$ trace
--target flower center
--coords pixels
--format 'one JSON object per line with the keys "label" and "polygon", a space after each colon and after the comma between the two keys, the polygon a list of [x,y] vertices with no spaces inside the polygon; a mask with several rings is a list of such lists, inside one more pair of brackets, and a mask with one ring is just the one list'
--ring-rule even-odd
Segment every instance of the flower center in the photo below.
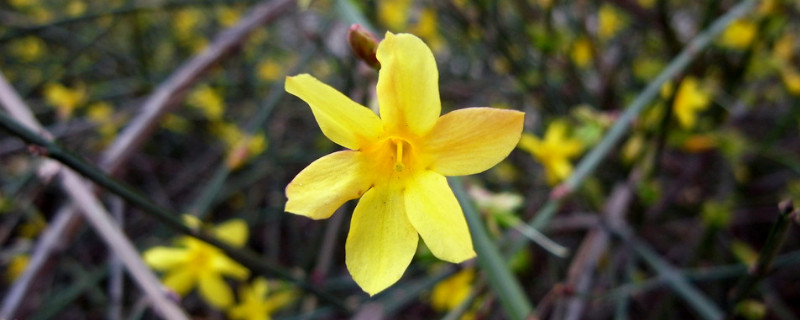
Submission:
{"label": "flower center", "polygon": [[394,168],[395,172],[402,172],[405,168],[403,161],[403,153],[404,145],[408,143],[401,139],[395,138],[391,138],[391,142],[396,145],[396,154]]}

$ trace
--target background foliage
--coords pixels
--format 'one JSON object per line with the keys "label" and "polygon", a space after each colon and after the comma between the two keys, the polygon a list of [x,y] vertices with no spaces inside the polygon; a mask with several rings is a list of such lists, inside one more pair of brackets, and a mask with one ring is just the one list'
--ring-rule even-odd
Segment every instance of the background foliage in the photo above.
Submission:
{"label": "background foliage", "polygon": [[[308,72],[363,104],[372,106],[377,73],[353,56],[346,40],[349,24],[360,23],[380,36],[386,31],[415,33],[426,41],[437,58],[444,111],[475,105],[526,111],[525,137],[508,159],[490,171],[463,179],[496,248],[510,256],[508,265],[538,317],[560,319],[652,319],[708,317],[718,313],[753,319],[798,319],[800,240],[796,224],[778,214],[779,201],[800,198],[800,7],[796,1],[760,1],[706,46],[694,52],[694,61],[667,82],[585,181],[565,184],[575,165],[607,136],[621,114],[691,40],[736,5],[736,1],[628,0],[600,1],[488,1],[294,1],[278,9],[283,12],[254,31],[186,89],[173,92],[179,101],[158,120],[158,127],[115,175],[167,211],[199,217],[196,228],[242,218],[249,231],[244,247],[282,272],[267,272],[269,293],[262,293],[257,269],[246,279],[227,279],[240,304],[249,296],[274,297],[269,311],[275,318],[377,316],[405,318],[456,317],[498,318],[515,317],[499,299],[502,289],[487,284],[487,271],[471,261],[459,266],[445,265],[422,248],[402,280],[385,293],[369,299],[351,280],[344,265],[344,242],[353,201],[331,220],[315,221],[284,213],[284,188],[296,173],[318,157],[340,149],[321,134],[307,105],[283,92],[284,76]],[[59,144],[94,164],[141,112],[143,104],[183,63],[203,53],[253,10],[256,1],[151,1],[9,0],[0,4],[0,71]],[[127,277],[92,227],[81,225],[59,239],[55,254],[40,268],[25,298],[16,307],[15,318],[147,318],[155,316],[134,281]],[[51,228],[55,216],[70,201],[58,184],[36,178],[42,159],[24,142],[5,131],[0,136],[0,257],[6,276],[1,288],[8,306],[12,284],[29,267],[28,259]],[[140,252],[156,246],[170,246],[179,233],[132,204],[101,190],[98,194]],[[237,317],[192,292],[175,301],[193,318]],[[749,270],[773,248],[779,253],[762,281],[738,298]],[[561,204],[556,215],[538,228],[553,244],[523,222],[536,218],[548,200]],[[787,237],[775,240],[773,229],[789,224]],[[338,305],[309,291],[308,286],[336,298]],[[521,234],[537,239],[513,248]],[[124,279],[122,293],[112,290]]]}

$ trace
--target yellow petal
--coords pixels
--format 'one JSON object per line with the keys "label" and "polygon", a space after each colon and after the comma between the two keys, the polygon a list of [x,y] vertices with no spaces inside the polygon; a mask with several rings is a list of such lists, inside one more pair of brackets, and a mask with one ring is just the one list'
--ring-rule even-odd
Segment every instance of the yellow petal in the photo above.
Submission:
{"label": "yellow petal", "polygon": [[425,242],[428,247],[435,256],[443,260],[455,263],[459,263],[476,255],[473,249],[471,237],[461,208],[450,188],[445,177],[433,171],[423,171],[408,180],[404,194],[407,215],[409,220]]}
{"label": "yellow petal", "polygon": [[219,309],[225,309],[233,303],[233,295],[231,289],[223,279],[218,274],[208,273],[199,278],[199,291],[204,300],[213,306]]}
{"label": "yellow petal", "polygon": [[380,107],[380,114],[386,129],[392,132],[407,132],[419,136],[423,135],[433,127],[441,112],[438,83],[438,71],[434,57],[431,51],[422,40],[411,34],[394,34],[387,32],[384,40],[380,42],[377,49],[376,56],[381,65],[377,86],[377,95]]}
{"label": "yellow petal", "polygon": [[187,251],[182,248],[175,248],[158,246],[147,250],[143,254],[144,261],[151,267],[156,270],[167,270],[175,267],[180,264],[185,262],[187,258]]}
{"label": "yellow petal", "polygon": [[419,238],[416,231],[406,217],[404,202],[399,188],[391,188],[386,185],[370,189],[359,202],[354,211],[346,244],[346,265],[356,283],[366,292],[373,295],[383,290],[398,281],[410,263],[415,253]]}
{"label": "yellow petal", "polygon": [[220,274],[230,276],[239,280],[243,280],[249,276],[249,270],[240,264],[226,256],[220,251],[214,252],[212,266],[212,270]]}
{"label": "yellow petal", "polygon": [[246,243],[248,236],[248,228],[246,222],[241,219],[233,219],[214,227],[214,233],[217,238],[227,243],[237,247],[241,247]]}
{"label": "yellow petal", "polygon": [[532,155],[536,156],[540,153],[541,149],[542,141],[537,137],[527,132],[523,132],[520,140],[518,143],[519,148],[528,152]]}
{"label": "yellow petal", "polygon": [[185,296],[195,285],[197,279],[196,279],[195,275],[190,268],[176,268],[170,272],[164,277],[163,281],[164,285],[172,290],[180,296]]}
{"label": "yellow petal", "polygon": [[344,147],[355,150],[359,149],[364,143],[377,139],[382,131],[382,124],[377,115],[367,108],[360,105],[335,89],[321,82],[309,74],[301,74],[296,76],[286,78],[285,87],[286,91],[300,98],[308,103],[323,133],[334,142]]}
{"label": "yellow petal", "polygon": [[369,173],[364,168],[364,161],[361,154],[355,151],[339,151],[323,157],[315,161],[298,174],[286,188],[286,194],[288,198],[285,209],[288,212],[306,216],[313,219],[325,219],[331,216],[335,210],[347,201],[359,197],[370,188],[373,182]]}
{"label": "yellow petal", "polygon": [[425,152],[433,157],[430,169],[446,176],[465,175],[474,174],[487,170],[501,161],[514,149],[520,139],[524,120],[524,113],[518,111],[487,108],[467,108],[451,112],[441,117],[433,129],[426,138]]}

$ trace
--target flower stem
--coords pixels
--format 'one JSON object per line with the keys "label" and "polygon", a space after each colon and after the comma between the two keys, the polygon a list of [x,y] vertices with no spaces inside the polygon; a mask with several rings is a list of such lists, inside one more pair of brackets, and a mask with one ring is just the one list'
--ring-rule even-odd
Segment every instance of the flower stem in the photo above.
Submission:
{"label": "flower stem", "polygon": [[[738,4],[727,13],[712,23],[709,28],[696,36],[642,92],[629,105],[604,137],[580,162],[570,177],[563,183],[562,188],[568,192],[577,189],[590,174],[592,174],[599,164],[611,151],[617,143],[622,138],[636,118],[653,99],[658,95],[663,84],[673,79],[686,69],[694,58],[713,42],[719,34],[727,28],[730,23],[748,13],[757,1],[751,0],[745,0]],[[549,221],[559,208],[562,197],[552,198],[539,210],[530,224],[533,228],[541,230]]]}
{"label": "flower stem", "polygon": [[58,161],[106,189],[138,207],[148,214],[176,231],[199,239],[221,249],[230,257],[253,271],[260,274],[279,277],[291,282],[337,307],[343,310],[347,310],[346,306],[338,299],[319,289],[302,279],[293,276],[289,271],[278,265],[266,261],[253,252],[234,247],[200,230],[191,228],[178,219],[179,215],[169,211],[155,204],[145,196],[119,181],[115,179],[71,152],[35,133],[8,116],[5,112],[0,112],[0,127],[31,144],[31,150],[41,155],[49,157]]}
{"label": "flower stem", "polygon": [[483,269],[489,284],[498,297],[509,318],[516,320],[524,319],[530,316],[534,311],[518,281],[514,277],[499,250],[493,244],[479,214],[465,190],[461,179],[456,177],[449,177],[449,182],[464,212],[470,231],[480,267]]}
{"label": "flower stem", "polygon": [[729,311],[728,318],[733,318],[735,309],[737,304],[748,297],[761,279],[763,279],[771,269],[776,256],[779,250],[787,237],[789,228],[792,223],[800,213],[795,209],[791,200],[785,200],[779,204],[779,212],[777,221],[773,224],[764,246],[759,255],[758,259],[755,264],[745,277],[742,278],[732,292],[729,298]]}

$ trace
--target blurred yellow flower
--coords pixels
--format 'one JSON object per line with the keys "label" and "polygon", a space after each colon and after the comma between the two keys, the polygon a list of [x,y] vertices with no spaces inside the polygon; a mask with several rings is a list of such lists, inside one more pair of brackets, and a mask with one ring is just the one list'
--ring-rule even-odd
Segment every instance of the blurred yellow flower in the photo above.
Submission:
{"label": "blurred yellow flower", "polygon": [[112,138],[116,134],[118,127],[117,123],[113,117],[113,108],[108,102],[96,102],[88,106],[86,115],[89,120],[99,126],[99,130],[101,137],[108,139]]}
{"label": "blurred yellow flower", "polygon": [[46,43],[41,39],[34,36],[28,36],[10,43],[11,53],[24,62],[29,62],[34,61],[43,56],[46,51]]}
{"label": "blurred yellow flower", "polygon": [[249,134],[241,130],[236,124],[220,121],[212,124],[211,131],[225,143],[227,153],[226,160],[226,164],[230,169],[235,170],[239,168],[250,160],[261,154],[267,147],[266,137],[263,133]]}
{"label": "blurred yellow flower", "polygon": [[191,92],[188,97],[187,102],[189,105],[201,111],[206,118],[213,121],[216,120],[221,120],[225,109],[225,104],[221,94],[216,90],[207,85],[201,85]]}
{"label": "blurred yellow flower", "polygon": [[524,117],[523,112],[485,108],[469,108],[457,110],[440,117],[441,109],[438,86],[438,71],[433,54],[421,39],[409,34],[387,34],[377,47],[377,58],[381,65],[377,85],[377,97],[380,107],[380,117],[370,110],[307,74],[286,78],[286,90],[308,103],[325,136],[348,150],[333,153],[315,161],[297,175],[287,187],[286,211],[316,219],[328,218],[346,201],[362,197],[354,211],[346,244],[346,264],[355,281],[370,295],[378,293],[399,280],[414,256],[420,235],[435,257],[455,263],[474,257],[471,238],[462,210],[444,176],[469,175],[487,170],[505,158],[512,150],[519,139]]}
{"label": "blurred yellow flower", "polygon": [[73,88],[66,87],[59,83],[49,83],[44,88],[44,96],[46,101],[50,104],[56,107],[57,114],[60,118],[65,119],[69,118],[77,107],[86,101],[86,89],[84,85],[78,84]]}
{"label": "blurred yellow flower", "polygon": [[17,254],[11,258],[6,267],[5,276],[8,283],[11,283],[18,279],[27,268],[30,259],[28,254]]}
{"label": "blurred yellow flower", "polygon": [[265,59],[258,63],[257,68],[257,75],[260,80],[269,81],[273,81],[279,79],[283,73],[283,69],[281,65],[276,62],[272,59]]}
{"label": "blurred yellow flower", "polygon": [[708,134],[696,134],[689,137],[684,141],[682,146],[685,151],[692,153],[698,153],[707,151],[713,149],[717,147],[717,140],[715,136]]}
{"label": "blurred yellow flower", "polygon": [[176,36],[181,40],[189,39],[194,34],[195,30],[199,26],[201,22],[204,22],[205,18],[200,10],[193,8],[179,10],[172,21],[173,28]]}
{"label": "blurred yellow flower", "polygon": [[652,8],[654,5],[656,0],[637,0],[638,4],[645,8]]}
{"label": "blurred yellow flower", "polygon": [[625,26],[626,20],[622,14],[610,4],[603,4],[600,8],[598,14],[598,37],[604,41],[614,37],[617,33],[620,30]]}
{"label": "blurred yellow flower", "polygon": [[66,7],[66,12],[68,16],[73,17],[81,15],[86,11],[86,1],[80,0],[73,0],[68,3]]}
{"label": "blurred yellow flower", "polygon": [[681,82],[675,97],[673,105],[673,110],[681,127],[685,129],[691,129],[696,125],[697,119],[697,114],[707,108],[711,98],[710,94],[699,85],[697,79],[691,77],[687,77]]}
{"label": "blurred yellow flower", "polygon": [[773,56],[782,62],[786,62],[791,60],[795,52],[795,47],[797,43],[795,34],[791,32],[785,32],[775,43],[773,49]]}
{"label": "blurred yellow flower", "polygon": [[[240,280],[246,279],[249,275],[249,270],[232,260],[219,249],[211,245],[194,238],[186,236],[177,240],[178,247],[167,247],[159,246],[148,249],[143,255],[146,263],[156,270],[166,272],[163,281],[166,286],[175,292],[182,297],[198,285],[201,297],[211,305],[220,309],[225,309],[233,304],[233,294],[231,289],[222,277],[227,276]],[[238,248],[244,245],[248,236],[247,224],[242,219],[233,219],[218,226],[213,230],[216,237]]]}
{"label": "blurred yellow flower", "polygon": [[548,127],[543,139],[524,132],[519,143],[519,147],[534,156],[541,163],[545,170],[546,175],[546,179],[549,185],[554,185],[560,182],[569,176],[573,169],[570,160],[580,155],[585,146],[578,140],[567,136],[568,127],[566,122],[557,120],[552,122]]}
{"label": "blurred yellow flower", "polygon": [[589,39],[585,36],[581,36],[574,42],[571,49],[570,56],[573,62],[580,68],[584,68],[588,66],[592,61],[593,57],[592,49],[592,45]]}
{"label": "blurred yellow flower", "polygon": [[475,277],[475,269],[471,267],[462,270],[446,279],[439,282],[433,289],[431,297],[431,305],[433,309],[439,312],[446,312],[457,307],[467,299],[472,288]]}
{"label": "blurred yellow flower", "polygon": [[410,32],[419,36],[427,43],[434,52],[439,51],[442,47],[444,42],[438,31],[438,18],[435,9],[431,8],[423,8],[420,13],[416,23],[410,30]]}
{"label": "blurred yellow flower", "polygon": [[240,18],[240,10],[235,8],[227,7],[223,7],[217,10],[217,20],[221,26],[228,28],[233,26],[237,23]]}
{"label": "blurred yellow flower", "polygon": [[38,0],[8,0],[8,4],[9,4],[13,7],[18,9],[30,7],[38,4]]}
{"label": "blurred yellow flower", "polygon": [[780,74],[781,72],[781,78],[787,90],[792,94],[796,96],[800,96],[800,73],[793,67],[788,65],[781,68]]}
{"label": "blurred yellow flower", "polygon": [[378,2],[378,18],[389,30],[396,31],[403,31],[406,27],[412,3],[412,0],[382,0]]}
{"label": "blurred yellow flower", "polygon": [[271,314],[277,310],[291,303],[296,297],[296,293],[292,291],[283,291],[273,294],[268,294],[268,283],[266,279],[260,277],[253,280],[252,285],[244,286],[239,290],[239,297],[240,303],[231,307],[228,311],[229,318],[233,320],[267,320],[271,319]]}
{"label": "blurred yellow flower", "polygon": [[188,129],[190,125],[189,121],[182,117],[172,113],[166,115],[161,121],[161,125],[165,128],[174,132],[181,133],[185,133]]}
{"label": "blurred yellow flower", "polygon": [[720,38],[719,42],[722,46],[735,49],[745,49],[751,45],[756,36],[757,30],[757,24],[751,20],[739,19],[730,24],[728,28],[724,32]]}

